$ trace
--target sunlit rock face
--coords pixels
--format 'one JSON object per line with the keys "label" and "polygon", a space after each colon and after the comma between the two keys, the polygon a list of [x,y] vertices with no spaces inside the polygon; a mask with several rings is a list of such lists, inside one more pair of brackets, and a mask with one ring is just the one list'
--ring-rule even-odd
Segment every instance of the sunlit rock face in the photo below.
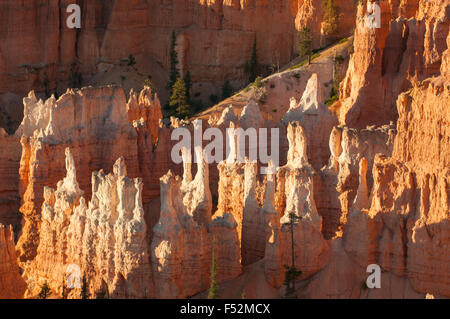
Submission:
{"label": "sunlit rock face", "polygon": [[[116,161],[112,174],[107,175],[102,171],[92,173],[92,198],[88,202],[78,184],[74,158],[70,150],[66,148],[66,177],[57,183],[57,189],[45,188],[37,255],[25,268],[24,276],[29,288],[28,296],[37,296],[44,282],[59,296],[80,298],[80,280],[86,280],[88,293],[93,297],[101,293],[106,294],[113,298],[139,298],[152,297],[154,293],[152,282],[146,226],[142,201],[142,179],[133,180],[127,177],[127,170],[123,157]],[[77,278],[69,279],[74,274]],[[70,286],[71,279],[74,286]]]}
{"label": "sunlit rock face", "polygon": [[400,8],[405,8],[406,15],[391,20],[393,13],[389,1],[381,1],[381,28],[372,28],[367,25],[368,13],[365,5],[359,7],[358,11],[354,42],[354,50],[346,76],[340,86],[340,107],[338,112],[340,123],[359,128],[364,128],[368,125],[383,125],[398,119],[396,104],[398,95],[431,76],[439,74],[442,61],[442,53],[447,49],[446,40],[449,28],[448,21],[448,3],[439,1],[420,1],[420,7],[415,6],[416,15],[410,8],[414,2],[409,3],[402,2]]}
{"label": "sunlit rock face", "polygon": [[[111,87],[93,88],[89,87],[74,91],[70,90],[57,100],[53,96],[45,101],[36,98],[33,91],[24,100],[24,118],[16,134],[22,145],[19,174],[20,175],[19,192],[22,199],[22,205],[20,209],[25,221],[18,245],[19,257],[22,262],[33,259],[39,242],[40,209],[44,199],[43,194],[44,186],[56,187],[57,181],[63,178],[65,174],[64,160],[66,147],[70,147],[78,170],[78,183],[88,199],[91,194],[91,172],[102,169],[110,172],[116,159],[123,156],[127,163],[130,176],[137,177],[143,176],[149,185],[152,176],[141,172],[141,167],[150,160],[153,147],[151,133],[159,119],[157,110],[155,116],[145,118],[143,122],[134,127],[129,121],[126,106],[125,94],[121,88]],[[145,189],[144,204],[150,200],[149,188]],[[155,111],[160,104],[155,96],[154,104],[151,108]],[[142,95],[146,94],[145,89]]]}
{"label": "sunlit rock face", "polygon": [[[296,267],[302,271],[303,278],[309,277],[325,266],[328,261],[328,244],[322,236],[322,219],[318,214],[314,199],[313,177],[314,171],[308,160],[307,153],[307,140],[305,132],[298,122],[290,124],[287,131],[289,143],[288,161],[286,166],[280,168],[277,175],[278,192],[277,196],[279,201],[282,201],[282,216],[280,220],[276,214],[270,214],[269,226],[270,236],[266,245],[265,256],[265,271],[268,282],[277,287],[281,286],[284,281],[284,265],[291,267],[293,262]],[[295,242],[292,246],[292,237]]]}
{"label": "sunlit rock face", "polygon": [[158,222],[153,229],[154,235],[151,248],[152,254],[152,265],[155,286],[157,287],[156,296],[160,298],[185,298],[201,292],[207,289],[210,283],[210,274],[214,248],[217,267],[217,278],[218,282],[226,281],[236,277],[241,273],[239,237],[237,228],[238,224],[232,213],[219,211],[212,218],[212,200],[209,188],[209,169],[201,150],[198,146],[195,151],[198,160],[196,176],[192,177],[191,169],[192,165],[192,157],[185,148],[183,152],[184,172],[183,178],[174,175],[171,171],[161,178],[161,214]]}
{"label": "sunlit rock face", "polygon": [[[171,136],[175,129],[186,128],[191,134],[199,124],[195,119],[162,121],[160,97],[148,86],[138,93],[131,91],[127,102],[124,90],[115,86],[69,90],[58,99],[39,100],[32,91],[24,100],[24,118],[15,135],[0,131],[0,222],[20,228],[19,205],[24,221],[16,248],[11,227],[0,227],[0,298],[36,297],[45,281],[57,297],[80,298],[80,288],[65,287],[72,272],[79,269],[79,282],[84,276],[90,297],[107,294],[110,298],[184,298],[204,295],[211,283],[213,257],[223,298],[281,297],[287,268],[293,265],[302,272],[296,285],[299,298],[422,298],[429,294],[439,297],[450,297],[449,258],[450,112],[448,1],[380,1],[381,29],[367,29],[367,4],[361,5],[357,11],[354,50],[338,102],[329,108],[324,103],[322,71],[300,80],[305,90],[291,100],[283,92],[283,110],[288,110],[281,122],[268,118],[261,103],[249,99],[236,109],[230,104],[219,117],[210,118],[201,131],[215,127],[226,137],[226,128],[280,128],[280,168],[269,162],[266,176],[261,171],[261,162],[246,159],[238,162],[236,139],[230,142],[231,153],[219,164],[208,164],[206,155],[199,147],[193,148],[198,162],[194,164],[188,149],[182,149],[182,163],[176,164],[171,157],[174,143]],[[155,44],[159,59],[163,59],[169,47],[168,25],[191,23],[190,12],[199,19],[192,30],[176,31],[181,69],[191,71],[196,81],[220,79],[221,73],[234,74],[230,65],[248,55],[254,36],[252,20],[258,26],[274,15],[281,19],[277,29],[267,35],[267,42],[257,41],[264,57],[280,49],[287,56],[294,37],[284,30],[290,40],[274,49],[273,36],[292,23],[283,20],[290,4],[289,16],[297,15],[297,27],[321,20],[322,13],[314,7],[319,1],[287,2],[191,1],[185,9],[178,1],[167,2],[163,16],[148,21],[164,24],[164,51]],[[96,33],[102,50],[82,53],[94,56],[85,71],[96,65],[97,54],[112,54],[118,59],[129,43],[146,52],[147,44],[127,35],[120,24],[128,14],[136,20],[130,31],[146,30],[147,8],[161,9],[161,4],[154,2],[140,9],[115,0],[104,34]],[[376,264],[381,268],[381,289],[367,289],[367,265]],[[217,51],[215,40],[208,40],[208,53],[194,43],[217,34],[226,48]],[[4,47],[0,44],[0,80],[7,67]],[[112,50],[116,35],[124,43],[117,52]],[[235,40],[236,33],[248,40],[249,48]],[[255,143],[246,146],[246,151],[256,150]],[[98,13],[107,9],[96,3]],[[200,64],[190,54],[203,58]],[[87,37],[83,30],[78,41]],[[95,26],[96,17],[87,22]]]}

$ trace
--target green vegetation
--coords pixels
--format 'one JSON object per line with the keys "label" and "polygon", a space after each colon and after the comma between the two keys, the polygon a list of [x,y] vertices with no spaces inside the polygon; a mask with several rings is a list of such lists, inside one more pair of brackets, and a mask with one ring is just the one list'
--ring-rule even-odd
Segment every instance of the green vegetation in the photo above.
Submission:
{"label": "green vegetation", "polygon": [[208,293],[208,299],[217,299],[219,296],[219,289],[217,279],[217,270],[216,249],[216,239],[214,236],[213,240],[212,257],[211,269],[210,274],[210,287]]}
{"label": "green vegetation", "polygon": [[156,93],[156,87],[153,83],[151,79],[153,78],[149,75],[144,81],[143,83],[143,87],[149,87],[151,90],[152,98],[154,98]]}
{"label": "green vegetation", "polygon": [[42,284],[41,289],[38,295],[39,299],[47,299],[50,294],[51,290],[49,287],[48,283],[46,280],[43,285]]}
{"label": "green vegetation", "polygon": [[231,96],[233,91],[233,89],[230,84],[229,80],[226,80],[222,88],[222,99],[224,100]]}
{"label": "green vegetation", "polygon": [[170,66],[169,81],[167,86],[169,89],[169,96],[173,95],[172,94],[172,89],[175,84],[175,83],[179,77],[178,64],[178,55],[176,51],[176,37],[175,32],[172,32],[172,37],[170,51]]}
{"label": "green vegetation", "polygon": [[324,31],[327,36],[335,35],[338,29],[338,25],[339,15],[333,0],[323,0],[324,16]]}
{"label": "green vegetation", "polygon": [[295,248],[294,237],[294,224],[297,223],[300,218],[299,216],[295,215],[295,213],[290,213],[289,216],[290,220],[291,242],[291,252],[292,262],[290,267],[286,265],[284,266],[286,270],[285,275],[285,279],[284,283],[286,286],[286,291],[285,298],[295,298],[295,283],[297,279],[301,276],[302,272],[295,267],[295,253],[294,246]]}
{"label": "green vegetation", "polygon": [[89,299],[90,295],[89,296],[87,285],[87,281],[85,276],[83,276],[82,281],[81,293],[80,295],[81,299]]}
{"label": "green vegetation", "polygon": [[83,78],[81,73],[77,71],[77,67],[76,63],[74,63],[71,65],[71,69],[70,86],[73,88],[80,88],[82,85]]}
{"label": "green vegetation", "polygon": [[[301,67],[307,64],[308,62],[308,60],[305,60],[300,63],[296,65],[289,68],[291,70],[293,70]],[[314,54],[310,57],[310,61],[312,61],[319,57],[321,55],[317,53],[318,54]]]}
{"label": "green vegetation", "polygon": [[245,62],[244,67],[244,73],[248,74],[249,76],[249,81],[250,83],[254,82],[254,81],[258,75],[258,60],[257,47],[257,43],[256,36],[255,36],[251,55],[250,60]]}
{"label": "green vegetation", "polygon": [[172,94],[170,97],[169,106],[170,104],[171,115],[173,115],[183,119],[191,115],[191,107],[187,98],[187,90],[186,85],[184,80],[179,77],[172,88]]}
{"label": "green vegetation", "polygon": [[49,98],[50,97],[49,88],[49,83],[50,83],[48,79],[47,73],[45,73],[44,76],[43,84],[44,86],[44,90],[46,98]]}
{"label": "green vegetation", "polygon": [[250,59],[249,68],[249,72],[250,76],[249,81],[252,82],[256,79],[257,75],[258,58],[257,57],[257,43],[256,36],[255,36],[252,50],[252,54]]}
{"label": "green vegetation", "polygon": [[334,58],[333,83],[333,85],[330,98],[324,103],[329,107],[337,101],[339,100],[339,86],[341,81],[340,74],[340,69],[345,60],[344,56],[339,55]]}
{"label": "green vegetation", "polygon": [[348,39],[346,38],[341,39],[338,43],[338,44],[342,44],[348,41]]}
{"label": "green vegetation", "polygon": [[333,87],[331,97],[324,103],[329,107],[337,101],[339,100],[339,94],[334,92],[334,88]]}
{"label": "green vegetation", "polygon": [[128,57],[128,61],[127,64],[128,66],[132,66],[136,65],[136,61],[134,56],[131,53]]}
{"label": "green vegetation", "polygon": [[312,45],[312,36],[310,28],[307,27],[303,27],[299,32],[299,41],[298,45],[299,55],[302,56],[308,56],[308,63],[311,63]]}
{"label": "green vegetation", "polygon": [[191,95],[192,83],[191,78],[190,71],[188,70],[185,75],[183,80],[184,80],[186,88],[186,97],[188,102],[192,101],[191,100]]}
{"label": "green vegetation", "polygon": [[262,77],[258,76],[259,77],[256,77],[253,83],[253,85],[257,88],[261,88],[263,84],[263,80]]}
{"label": "green vegetation", "polygon": [[61,296],[62,294],[62,299],[67,299],[67,295],[66,288],[67,290],[65,283],[65,279],[63,279],[62,287],[62,291]]}

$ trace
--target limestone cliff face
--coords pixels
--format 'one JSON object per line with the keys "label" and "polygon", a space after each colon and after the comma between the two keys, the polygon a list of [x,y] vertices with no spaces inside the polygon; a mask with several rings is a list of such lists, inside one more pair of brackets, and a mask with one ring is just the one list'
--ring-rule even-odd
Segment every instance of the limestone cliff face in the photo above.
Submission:
{"label": "limestone cliff face", "polygon": [[399,116],[398,131],[392,159],[377,158],[374,169],[375,184],[369,213],[384,226],[378,234],[379,242],[377,249],[383,268],[390,270],[397,274],[406,274],[410,279],[412,286],[417,292],[448,296],[450,292],[449,287],[448,245],[447,240],[450,231],[449,224],[450,213],[449,206],[450,190],[449,186],[450,178],[449,165],[450,155],[448,151],[449,139],[448,129],[450,121],[448,110],[450,100],[449,81],[442,78],[428,80],[399,97],[398,106]]}
{"label": "limestone cliff face", "polygon": [[295,22],[296,22],[296,29],[300,30],[304,27],[310,28],[313,38],[313,48],[321,48],[332,42],[349,36],[355,26],[356,2],[343,0],[334,0],[330,1],[337,15],[337,27],[335,31],[331,33],[327,33],[327,24],[331,21],[327,21],[325,14],[325,3],[328,1],[320,0],[306,0],[302,1],[298,1],[298,10]]}
{"label": "limestone cliff face", "polygon": [[14,244],[14,234],[12,226],[6,227],[2,224],[0,224],[0,299],[18,299],[23,298],[26,289],[26,285],[19,273],[19,271]]}
{"label": "limestone cliff face", "polygon": [[396,100],[398,95],[429,76],[439,74],[442,54],[446,47],[446,40],[449,28],[448,17],[448,11],[449,1],[421,1],[415,18],[408,19],[411,15],[411,10],[406,10],[409,14],[400,17],[395,20],[391,20],[393,13],[388,1],[381,1],[381,28],[368,27],[368,16],[366,5],[359,6],[354,41],[354,53],[351,59],[346,77],[341,84],[340,92],[339,115],[340,123],[359,128],[364,128],[368,125],[381,125],[397,120]]}
{"label": "limestone cliff face", "polygon": [[[65,176],[64,160],[65,148],[70,146],[79,172],[78,181],[81,188],[89,199],[91,192],[91,172],[102,169],[111,170],[114,163],[114,158],[124,157],[129,164],[128,171],[130,175],[136,177],[140,176],[140,162],[146,153],[152,151],[152,145],[150,135],[150,130],[144,130],[138,139],[137,129],[129,123],[126,108],[125,96],[123,90],[113,87],[95,88],[85,88],[81,90],[69,91],[57,100],[52,97],[46,101],[38,100],[32,91],[24,101],[25,115],[21,125],[15,135],[21,139],[22,153],[19,172],[20,176],[19,188],[23,203],[20,209],[25,218],[24,229],[18,244],[19,255],[21,261],[30,260],[34,258],[39,239],[38,235],[40,224],[40,209],[44,199],[43,194],[44,186],[56,187],[57,182]],[[144,125],[154,126],[147,117],[148,122],[144,121]],[[144,202],[148,202],[149,198],[145,197]],[[159,122],[155,117],[154,121]]]}
{"label": "limestone cliff face", "polygon": [[[12,0],[2,1],[0,8],[0,94],[10,92],[20,96],[31,90],[52,92],[57,88],[78,86],[77,81],[89,82],[93,78],[108,83],[108,72],[117,68],[131,54],[137,58],[139,73],[147,75],[151,74],[159,92],[164,92],[161,97],[165,102],[167,95],[165,87],[168,79],[171,32],[175,30],[178,46],[179,67],[182,74],[190,70],[195,90],[202,94],[200,98],[206,101],[212,93],[218,95],[225,79],[239,83],[247,77],[243,70],[244,63],[249,60],[255,35],[257,39],[259,62],[263,65],[282,65],[292,58],[296,45],[294,39],[296,33],[295,22],[298,0],[256,1],[224,0],[215,1],[189,0],[152,1],[102,0],[88,1],[84,0],[72,1],[66,0],[49,3],[41,1],[25,4]],[[69,15],[66,11],[67,5],[77,3],[82,8],[81,29],[76,30],[67,28],[66,21]],[[10,108],[21,108],[18,99]]]}
{"label": "limestone cliff face", "polygon": [[92,173],[92,199],[87,202],[78,184],[74,158],[70,150],[66,148],[66,177],[58,182],[57,189],[45,188],[38,247],[36,258],[25,267],[24,277],[27,281],[30,296],[35,296],[40,290],[41,286],[45,280],[55,293],[79,299],[80,281],[84,278],[88,284],[87,288],[90,295],[95,297],[97,293],[103,293],[115,298],[142,298],[154,296],[151,273],[146,227],[142,202],[142,179],[133,180],[126,177],[127,171],[123,158],[118,159],[113,168],[114,173],[106,175],[103,171]]}

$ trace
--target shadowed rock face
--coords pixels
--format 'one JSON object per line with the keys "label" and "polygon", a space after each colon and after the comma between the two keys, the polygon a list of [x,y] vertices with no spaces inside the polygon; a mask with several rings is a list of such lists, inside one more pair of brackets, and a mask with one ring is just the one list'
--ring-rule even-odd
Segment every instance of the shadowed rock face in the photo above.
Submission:
{"label": "shadowed rock face", "polygon": [[7,227],[0,223],[0,299],[18,299],[23,298],[26,289],[26,285],[23,279],[20,275],[15,253],[14,240],[14,234],[12,226]]}

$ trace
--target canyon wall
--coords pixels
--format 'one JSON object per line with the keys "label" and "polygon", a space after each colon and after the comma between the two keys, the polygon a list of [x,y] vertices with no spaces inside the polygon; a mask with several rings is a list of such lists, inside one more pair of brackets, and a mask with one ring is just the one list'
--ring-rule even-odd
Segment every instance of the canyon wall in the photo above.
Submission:
{"label": "canyon wall", "polygon": [[[244,64],[250,60],[253,43],[256,37],[260,73],[266,73],[266,67],[281,67],[292,59],[297,51],[298,30],[305,26],[312,27],[314,39],[322,39],[321,29],[316,30],[316,25],[320,26],[323,18],[322,0],[311,1],[285,0],[268,1],[264,0],[249,1],[231,0],[207,1],[201,0],[139,1],[113,0],[75,1],[65,0],[50,3],[40,0],[25,4],[12,0],[4,0],[0,5],[0,88],[0,109],[4,114],[2,124],[15,128],[19,125],[22,117],[21,97],[31,90],[49,96],[53,92],[63,93],[67,87],[78,87],[82,84],[123,85],[127,91],[131,88],[140,89],[145,78],[151,76],[164,104],[168,100],[167,87],[170,60],[169,55],[172,30],[176,35],[180,75],[190,71],[195,99],[209,105],[211,95],[220,96],[220,89],[227,79],[236,88],[246,83],[248,76],[244,71]],[[339,28],[333,39],[350,36],[354,23],[354,6],[340,0],[334,0],[339,14]],[[81,8],[81,29],[69,29],[65,23],[70,14],[65,11],[69,4],[79,4]],[[136,59],[136,65],[128,65],[128,59],[131,54]],[[315,48],[323,45],[323,40],[319,41]]]}
{"label": "canyon wall", "polygon": [[21,218],[19,211],[20,204],[19,189],[19,176],[20,152],[20,142],[18,137],[8,135],[4,129],[0,128],[0,146],[2,150],[0,153],[0,223],[7,225],[13,225],[16,234],[19,229]]}
{"label": "canyon wall", "polygon": [[[156,1],[128,1],[122,0],[104,1],[66,0],[50,3],[40,0],[25,4],[12,0],[4,0],[0,5],[0,94],[16,94],[15,100],[10,95],[4,106],[15,122],[20,123],[20,97],[31,90],[48,94],[92,81],[104,84],[120,84],[119,73],[128,73],[120,68],[121,60],[127,60],[130,54],[136,57],[138,71],[131,74],[141,80],[133,82],[139,90],[144,79],[150,75],[161,93],[163,102],[167,100],[166,84],[168,80],[170,40],[172,31],[176,32],[180,74],[189,70],[195,84],[193,90],[201,94],[200,99],[208,100],[211,93],[218,93],[225,80],[241,83],[245,77],[243,66],[250,58],[253,41],[257,39],[259,63],[263,65],[284,64],[292,58],[295,46],[294,39],[295,30],[294,21],[297,10],[297,0],[281,1],[226,1],[174,0],[162,2]],[[65,11],[72,2],[81,6],[81,30],[69,29],[65,23],[70,14]],[[111,78],[111,73],[118,73]]]}
{"label": "canyon wall", "polygon": [[390,3],[384,0],[380,2],[381,12],[381,28],[368,27],[368,15],[366,5],[359,6],[354,41],[354,53],[351,58],[346,77],[340,85],[340,99],[338,110],[340,123],[358,128],[364,128],[368,125],[382,125],[397,120],[398,116],[396,105],[397,96],[410,88],[415,84],[433,75],[439,75],[442,53],[447,48],[446,39],[449,28],[448,14],[449,4],[448,0],[440,1],[421,1],[415,18],[407,19],[411,14],[393,20]]}
{"label": "canyon wall", "polygon": [[[28,286],[27,297],[36,296],[45,281],[57,296],[79,298],[80,288],[64,287],[72,271],[79,269],[77,287],[84,276],[90,296],[105,294],[113,298],[187,298],[208,290],[214,257],[216,278],[225,293],[231,285],[234,294],[245,290],[248,298],[282,295],[287,266],[301,270],[295,294],[301,298],[422,298],[428,293],[441,297],[450,297],[449,257],[450,183],[450,70],[449,0],[407,1],[381,1],[382,23],[379,29],[366,28],[366,5],[358,8],[355,48],[346,77],[341,86],[340,100],[331,108],[325,107],[318,74],[311,75],[299,103],[294,98],[287,113],[279,123],[265,119],[257,101],[248,101],[239,116],[229,105],[219,118],[211,118],[208,124],[224,133],[226,128],[280,128],[280,166],[276,170],[270,162],[267,175],[260,173],[261,163],[248,160],[238,162],[236,138],[230,139],[230,151],[225,161],[211,166],[199,147],[194,148],[197,166],[192,165],[192,153],[181,148],[182,162],[178,166],[171,159],[173,129],[185,128],[192,133],[202,122],[180,120],[162,121],[160,97],[148,87],[138,94],[133,90],[127,103],[123,89],[113,86],[68,91],[58,99],[39,100],[33,91],[24,100],[24,118],[15,136],[0,132],[0,146],[8,151],[0,154],[0,196],[0,220],[17,226],[18,199],[22,199],[23,229],[15,252],[12,228],[0,227],[0,296],[18,298],[23,296],[25,285],[19,273],[19,265]],[[194,10],[207,32],[223,32],[224,26],[242,32],[231,14],[244,14],[249,10],[285,13],[286,3],[224,1],[201,3],[185,1],[180,9]],[[111,1],[109,6],[94,7],[101,12],[109,11],[104,33],[77,34],[76,37],[99,37],[103,53],[109,36],[132,42],[119,23],[128,15],[135,18],[136,30],[144,28],[149,7],[160,8],[159,4],[144,4],[140,11],[137,1],[127,8],[122,1]],[[372,263],[381,266],[381,289],[367,289],[367,266]],[[190,23],[189,17],[181,14],[169,22],[175,2],[169,2],[161,22],[180,25]],[[178,34],[181,44],[190,43],[189,34],[203,35],[196,23]],[[82,2],[84,14],[94,4]],[[160,23],[160,15],[147,23]],[[242,24],[246,17],[234,16]],[[0,71],[6,68],[2,63],[0,50]],[[96,16],[88,22],[96,26]],[[81,46],[76,52],[90,51]]]}

